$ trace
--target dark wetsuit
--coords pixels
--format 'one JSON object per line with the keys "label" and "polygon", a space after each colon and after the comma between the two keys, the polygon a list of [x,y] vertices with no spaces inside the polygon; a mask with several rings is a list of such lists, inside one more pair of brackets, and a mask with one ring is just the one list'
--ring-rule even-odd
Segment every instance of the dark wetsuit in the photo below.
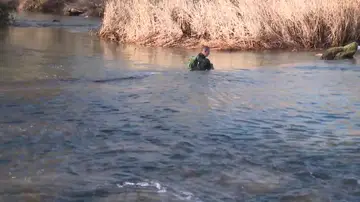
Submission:
{"label": "dark wetsuit", "polygon": [[191,71],[202,71],[215,69],[213,67],[213,65],[208,58],[206,58],[204,54],[200,53],[199,53],[196,58],[191,68]]}

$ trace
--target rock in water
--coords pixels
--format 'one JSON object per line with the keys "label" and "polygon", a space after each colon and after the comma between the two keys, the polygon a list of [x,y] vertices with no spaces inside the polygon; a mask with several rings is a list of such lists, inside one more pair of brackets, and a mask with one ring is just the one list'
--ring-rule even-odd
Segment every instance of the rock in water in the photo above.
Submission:
{"label": "rock in water", "polygon": [[70,5],[68,5],[64,10],[64,15],[73,16],[78,16],[86,12],[84,11],[86,10],[82,9],[76,8]]}
{"label": "rock in water", "polygon": [[345,45],[347,46],[333,47],[328,49],[322,54],[321,59],[326,60],[337,60],[348,59],[352,59],[357,50],[358,46],[359,45],[355,42],[352,42],[352,43]]}

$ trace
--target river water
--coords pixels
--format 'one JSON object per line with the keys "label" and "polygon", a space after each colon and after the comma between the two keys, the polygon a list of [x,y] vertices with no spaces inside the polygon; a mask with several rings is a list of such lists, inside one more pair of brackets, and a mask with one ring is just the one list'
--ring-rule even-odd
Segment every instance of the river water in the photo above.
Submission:
{"label": "river water", "polygon": [[[16,25],[0,31],[0,201],[112,202],[117,201],[185,201],[192,202],[263,201],[300,202],[360,201],[360,89],[359,85],[360,69],[359,60],[328,62],[318,60],[312,52],[254,52],[234,53],[213,51],[209,57],[216,70],[209,72],[187,72],[184,62],[196,51],[178,49],[148,48],[131,45],[118,45],[100,40],[87,32],[99,26],[100,20],[44,15],[18,15]],[[61,22],[52,22],[55,18]]]}

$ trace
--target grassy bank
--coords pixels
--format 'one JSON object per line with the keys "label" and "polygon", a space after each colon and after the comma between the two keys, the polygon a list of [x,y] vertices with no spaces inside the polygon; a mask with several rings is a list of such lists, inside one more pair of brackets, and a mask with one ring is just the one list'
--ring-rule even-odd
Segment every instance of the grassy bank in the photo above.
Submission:
{"label": "grassy bank", "polygon": [[67,15],[76,15],[91,16],[95,16],[102,17],[104,12],[104,0],[14,0],[13,3],[19,11],[27,11],[36,12],[49,13]]}
{"label": "grassy bank", "polygon": [[345,43],[360,38],[360,0],[310,0],[306,1],[298,0],[180,0],[173,1],[162,0],[110,0],[106,2],[103,24],[98,34],[104,38],[121,42],[136,43],[144,45],[161,46],[196,47],[203,44],[220,49],[264,49],[291,48],[304,49],[321,48]]}

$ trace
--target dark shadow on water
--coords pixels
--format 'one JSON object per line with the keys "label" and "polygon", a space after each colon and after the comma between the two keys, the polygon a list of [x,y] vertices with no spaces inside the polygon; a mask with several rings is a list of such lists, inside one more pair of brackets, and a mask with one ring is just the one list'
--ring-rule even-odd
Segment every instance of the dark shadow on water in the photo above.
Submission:
{"label": "dark shadow on water", "polygon": [[355,58],[351,58],[353,59],[338,60],[324,60],[324,63],[327,64],[351,64],[353,65],[358,64],[357,61],[357,59]]}

